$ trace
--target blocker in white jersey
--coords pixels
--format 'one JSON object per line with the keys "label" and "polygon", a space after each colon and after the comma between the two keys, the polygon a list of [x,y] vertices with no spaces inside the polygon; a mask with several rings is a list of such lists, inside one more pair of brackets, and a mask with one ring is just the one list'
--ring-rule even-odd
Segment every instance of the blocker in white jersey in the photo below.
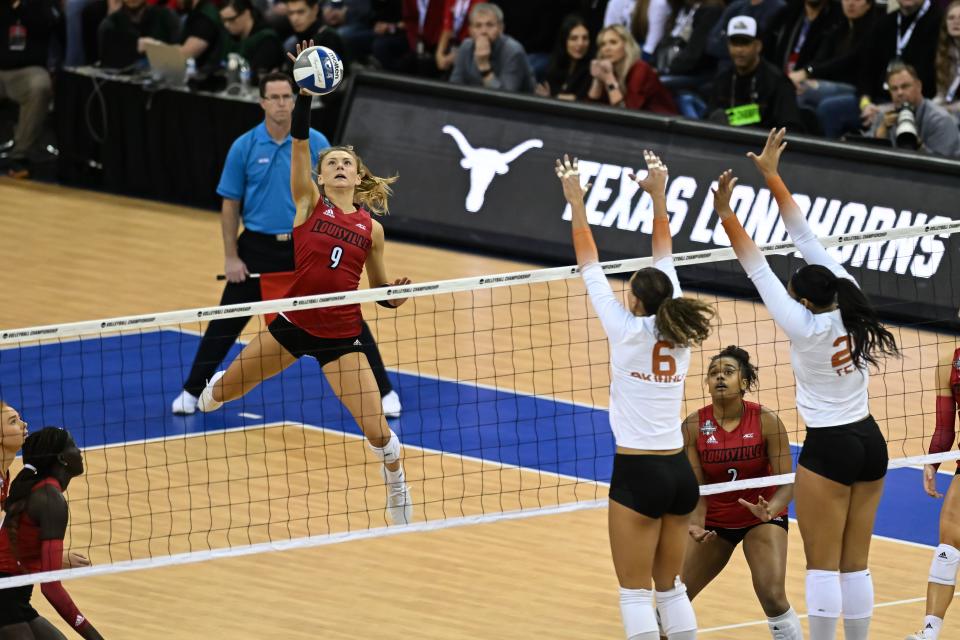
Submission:
{"label": "blocker in white jersey", "polygon": [[611,358],[610,422],[617,444],[609,492],[609,533],[614,564],[620,586],[620,602],[626,636],[632,640],[659,640],[652,587],[656,588],[656,607],[665,635],[673,640],[684,640],[696,637],[696,618],[680,577],[690,515],[700,498],[697,480],[682,448],[680,413],[691,348],[708,337],[714,310],[706,303],[683,297],[672,262],[672,244],[666,207],[667,168],[654,153],[644,152],[648,173],[643,179],[631,176],[652,197],[654,213],[652,246],[655,266],[636,271],[630,282],[626,308],[612,290],[598,262],[599,257],[586,216],[581,183],[576,160],[558,160],[556,170],[572,212],[571,224],[574,248],[588,294],[610,342]]}
{"label": "blocker in white jersey", "polygon": [[868,408],[868,367],[879,365],[881,357],[898,353],[893,335],[880,323],[872,306],[849,274],[833,260],[816,238],[778,173],[780,157],[785,148],[785,129],[771,131],[762,155],[749,154],[777,200],[784,225],[808,264],[793,275],[787,290],[776,277],[730,207],[730,197],[737,179],[728,171],[721,175],[713,197],[716,209],[741,264],[759,292],[772,317],[791,339],[791,358],[796,378],[798,411],[807,424],[806,439],[799,458],[795,484],[796,510],[807,559],[806,595],[811,640],[833,640],[841,612],[844,620],[844,637],[850,640],[867,639],[873,605],[873,583],[867,564],[873,526],[888,461],[887,445]]}

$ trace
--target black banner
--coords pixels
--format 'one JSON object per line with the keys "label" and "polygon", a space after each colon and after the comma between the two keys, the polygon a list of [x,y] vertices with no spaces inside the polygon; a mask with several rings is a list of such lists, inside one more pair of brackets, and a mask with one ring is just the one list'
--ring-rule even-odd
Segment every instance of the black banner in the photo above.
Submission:
{"label": "black banner", "polygon": [[[712,206],[711,187],[722,170],[733,169],[740,179],[732,203],[747,232],[760,244],[789,240],[772,196],[745,153],[761,149],[764,135],[651,116],[638,116],[592,107],[554,106],[540,100],[499,94],[487,99],[480,92],[416,83],[359,79],[340,136],[343,142],[355,145],[377,175],[400,173],[386,226],[389,236],[407,235],[537,259],[573,263],[567,209],[552,165],[565,152],[580,159],[580,168],[592,184],[585,201],[603,261],[649,255],[652,226],[651,201],[627,176],[643,169],[642,151],[649,148],[660,154],[671,170],[667,193],[675,253],[730,246]],[[953,220],[959,164],[865,149],[846,149],[805,139],[785,153],[780,171],[818,236],[855,234]],[[951,284],[959,264],[955,237],[943,235],[835,248],[830,252],[854,274],[886,318],[956,327],[960,298]],[[691,286],[736,294],[756,295],[736,261],[681,268],[680,277]],[[771,257],[773,269],[784,279],[802,263],[793,257]]]}

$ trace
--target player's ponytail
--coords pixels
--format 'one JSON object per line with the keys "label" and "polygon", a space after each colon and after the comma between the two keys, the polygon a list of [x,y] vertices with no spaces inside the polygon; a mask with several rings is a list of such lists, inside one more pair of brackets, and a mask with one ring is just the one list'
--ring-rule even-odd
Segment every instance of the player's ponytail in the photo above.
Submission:
{"label": "player's ponytail", "polygon": [[66,450],[71,440],[69,433],[64,429],[53,427],[46,427],[31,434],[25,439],[22,450],[24,467],[17,475],[11,484],[5,506],[6,516],[3,525],[8,529],[10,541],[14,552],[14,557],[17,557],[17,539],[21,515],[26,510],[27,500],[34,486],[50,475],[58,461],[58,456]]}
{"label": "player's ponytail", "polygon": [[709,335],[712,319],[715,314],[714,308],[708,304],[695,299],[683,297],[673,299],[673,285],[668,276],[657,268],[647,267],[636,272],[630,282],[632,294],[643,304],[645,314],[656,316],[655,324],[658,332],[663,339],[678,347],[689,347],[701,343]]}
{"label": "player's ponytail", "polygon": [[712,305],[693,298],[680,297],[666,299],[661,303],[656,314],[656,328],[661,336],[676,347],[690,347],[701,344],[709,335],[711,327],[711,321],[716,313]]}
{"label": "player's ponytail", "polygon": [[877,317],[875,309],[860,288],[849,278],[838,278],[832,271],[820,265],[808,265],[797,271],[791,279],[791,285],[796,296],[801,299],[806,299],[816,307],[828,307],[836,302],[840,311],[843,323],[851,341],[851,355],[853,363],[858,369],[868,365],[879,366],[879,358],[889,355],[900,356],[894,335],[884,327]]}
{"label": "player's ponytail", "polygon": [[357,164],[357,170],[360,177],[360,183],[356,188],[354,194],[355,201],[361,205],[371,213],[379,215],[389,214],[389,197],[393,194],[390,185],[397,181],[398,177],[394,176],[384,178],[373,175],[352,146],[348,145],[330,147],[321,152],[317,164],[316,170],[319,175],[322,160],[325,156],[334,151],[345,151],[353,156]]}

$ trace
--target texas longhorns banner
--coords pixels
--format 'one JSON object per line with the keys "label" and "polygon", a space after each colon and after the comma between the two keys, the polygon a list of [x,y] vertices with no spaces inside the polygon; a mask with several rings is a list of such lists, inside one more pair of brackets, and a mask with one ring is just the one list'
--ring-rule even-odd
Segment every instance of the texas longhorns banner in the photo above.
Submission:
{"label": "texas longhorns banner", "polygon": [[[447,88],[438,92],[415,82],[401,89],[361,79],[357,85],[340,138],[355,146],[377,175],[399,174],[389,217],[382,220],[388,237],[409,236],[563,264],[574,262],[569,229],[570,213],[553,170],[554,160],[566,153],[579,158],[582,180],[591,183],[585,204],[603,260],[650,255],[652,201],[628,176],[643,171],[642,150],[649,148],[658,153],[670,168],[667,196],[675,253],[730,245],[713,207],[712,188],[720,172],[731,167],[740,178],[731,202],[747,231],[759,245],[788,240],[773,197],[744,153],[761,149],[763,136],[758,133],[756,142],[732,144],[703,124],[695,134],[669,130],[654,119],[616,120],[594,109],[566,109],[553,112],[532,112],[527,101],[499,94],[496,101],[478,101],[475,94]],[[822,236],[869,233],[899,227],[942,222],[956,218],[956,174],[841,157],[827,145],[801,151],[787,150],[780,169],[815,232]],[[887,318],[932,322],[956,327],[960,292],[960,263],[956,236],[928,236],[919,238],[840,247],[829,251],[855,275]],[[741,295],[757,295],[737,264],[727,262],[679,269],[685,285]],[[784,279],[803,263],[793,256],[771,258],[773,269]]]}

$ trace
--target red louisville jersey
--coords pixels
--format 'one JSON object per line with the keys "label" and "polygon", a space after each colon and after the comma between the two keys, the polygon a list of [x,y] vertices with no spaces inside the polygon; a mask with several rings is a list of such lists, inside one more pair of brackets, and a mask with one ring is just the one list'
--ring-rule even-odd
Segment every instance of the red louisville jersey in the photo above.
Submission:
{"label": "red louisville jersey", "polygon": [[[0,572],[13,575],[24,573],[33,573],[41,570],[41,542],[39,525],[24,511],[19,517],[19,524],[17,528],[15,549],[10,540],[9,533],[9,523],[5,520],[3,525],[0,529]],[[46,485],[54,486],[58,490],[62,490],[56,479],[48,477],[37,483],[31,490],[35,491]]]}
{"label": "red louisville jersey", "polygon": [[[736,428],[728,432],[719,426],[713,414],[713,404],[699,409],[699,431],[697,441],[697,448],[706,484],[761,477],[771,475],[771,467],[762,430],[760,404],[744,401],[741,419]],[[758,524],[759,520],[745,507],[737,501],[742,498],[756,505],[760,495],[769,501],[776,491],[776,487],[742,490],[707,496],[706,528],[743,528]]]}
{"label": "red louisville jersey", "polygon": [[[372,218],[362,207],[351,213],[345,213],[322,197],[308,220],[293,230],[295,258],[295,270],[292,283],[285,297],[296,297],[357,290],[372,240]],[[290,322],[312,335],[323,338],[350,338],[360,334],[362,319],[360,305],[354,304],[283,312]]]}

